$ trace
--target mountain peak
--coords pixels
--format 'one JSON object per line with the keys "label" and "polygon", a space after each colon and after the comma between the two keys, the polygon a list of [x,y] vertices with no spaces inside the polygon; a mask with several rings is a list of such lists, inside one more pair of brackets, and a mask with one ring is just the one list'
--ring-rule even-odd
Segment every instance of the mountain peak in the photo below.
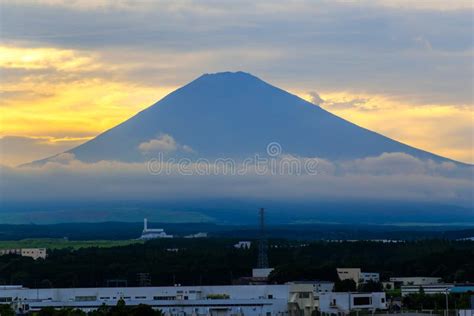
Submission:
{"label": "mountain peak", "polygon": [[430,159],[436,161],[447,161],[447,159],[403,144],[353,124],[268,83],[245,71],[204,74],[185,86],[178,89],[152,106],[119,125],[105,132],[84,144],[69,151],[79,160],[87,162],[106,160],[135,162],[148,160],[149,155],[141,150],[151,144],[161,144],[164,138],[172,140],[173,154],[185,155],[192,151],[180,153],[178,148],[191,148],[196,157],[203,158],[227,157],[240,158],[252,157],[257,153],[264,153],[267,145],[272,142],[278,142],[286,153],[303,157],[316,157],[331,160],[347,160],[378,156],[384,153],[405,153],[421,159]]}
{"label": "mountain peak", "polygon": [[257,77],[249,73],[241,71],[232,72],[230,71],[223,71],[225,72],[207,73],[203,74],[200,78],[227,78],[240,79],[247,78],[258,79]]}
{"label": "mountain peak", "polygon": [[249,83],[262,82],[262,80],[255,76],[249,73],[241,71],[234,72],[226,71],[227,72],[207,73],[202,75],[192,82],[192,83],[196,82],[200,83],[204,82],[221,83],[228,83],[237,84],[245,82]]}

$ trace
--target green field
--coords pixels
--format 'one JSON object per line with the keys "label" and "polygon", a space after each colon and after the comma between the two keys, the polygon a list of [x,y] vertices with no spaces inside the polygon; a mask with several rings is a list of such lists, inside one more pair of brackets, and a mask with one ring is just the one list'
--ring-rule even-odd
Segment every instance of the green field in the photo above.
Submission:
{"label": "green field", "polygon": [[143,243],[143,241],[139,240],[97,240],[75,241],[70,241],[66,239],[53,239],[47,238],[41,239],[26,239],[14,241],[0,241],[0,249],[23,248],[36,248],[59,249],[70,248],[74,249],[95,247],[106,248],[120,246],[124,246],[132,244]]}

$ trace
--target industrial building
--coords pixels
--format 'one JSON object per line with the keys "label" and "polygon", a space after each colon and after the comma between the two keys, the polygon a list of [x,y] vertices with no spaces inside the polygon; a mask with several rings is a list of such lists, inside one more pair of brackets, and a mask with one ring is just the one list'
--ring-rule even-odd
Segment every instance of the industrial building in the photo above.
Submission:
{"label": "industrial building", "polygon": [[285,315],[308,316],[318,309],[325,313],[336,313],[343,315],[354,309],[371,311],[386,308],[385,293],[318,293],[314,291],[315,285],[308,283],[293,283],[281,285],[193,286],[147,287],[77,288],[29,289],[18,286],[0,287],[0,304],[9,304],[15,308],[17,312],[30,312],[37,311],[45,307],[64,308],[62,307],[78,308],[84,311],[94,310],[103,305],[116,305],[119,299],[123,299],[128,306],[144,304],[163,311],[166,316],[215,316],[247,315],[256,316],[281,316]]}
{"label": "industrial building", "polygon": [[44,248],[18,248],[14,249],[0,249],[0,255],[14,254],[26,257],[30,257],[36,260],[40,258],[45,259],[47,255],[46,249]]}
{"label": "industrial building", "polygon": [[401,294],[402,296],[406,296],[410,294],[413,294],[420,293],[421,288],[423,290],[424,294],[445,294],[450,292],[455,285],[453,284],[445,284],[439,283],[441,284],[429,284],[415,285],[411,285],[401,286]]}
{"label": "industrial building", "polygon": [[141,236],[140,239],[146,240],[160,238],[173,238],[173,236],[172,235],[168,235],[162,228],[156,228],[154,229],[148,228],[147,220],[145,217],[144,222],[144,228]]}
{"label": "industrial building", "polygon": [[401,286],[401,295],[404,296],[412,294],[420,293],[420,290],[423,290],[424,294],[444,294],[451,293],[453,294],[474,293],[474,284],[470,284],[468,283],[464,284],[460,283],[457,284],[453,283],[441,283],[437,284],[412,285]]}
{"label": "industrial building", "polygon": [[422,285],[439,284],[441,283],[442,279],[438,277],[391,277],[389,282],[393,282],[396,287],[408,285]]}

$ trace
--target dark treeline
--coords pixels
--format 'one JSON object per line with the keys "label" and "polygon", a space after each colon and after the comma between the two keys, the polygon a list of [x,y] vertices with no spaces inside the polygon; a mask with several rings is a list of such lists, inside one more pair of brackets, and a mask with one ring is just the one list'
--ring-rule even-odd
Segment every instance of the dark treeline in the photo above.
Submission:
{"label": "dark treeline", "polygon": [[[238,240],[209,238],[211,239],[180,239],[156,240],[141,244],[110,248],[86,248],[75,251],[67,249],[49,251],[48,259],[35,261],[29,258],[10,255],[0,257],[0,284],[21,284],[28,287],[78,287],[107,286],[107,280],[126,280],[128,286],[138,286],[137,273],[149,273],[152,285],[167,285],[180,284],[184,285],[227,284],[243,276],[249,276],[257,260],[256,243],[248,250],[234,249],[233,244]],[[280,240],[270,240],[269,264],[276,269],[271,276],[271,281],[277,283],[295,280],[337,280],[336,267],[359,267],[368,272],[380,272],[382,280],[393,276],[440,276],[447,282],[458,281],[474,281],[474,242],[465,241],[429,240],[397,243],[355,242],[308,242],[302,243]]]}
{"label": "dark treeline", "polygon": [[[282,238],[296,240],[345,240],[378,239],[416,240],[425,239],[457,239],[469,237],[474,235],[474,228],[459,227],[415,226],[411,227],[380,225],[343,224],[309,224],[275,225],[269,224],[267,228],[267,235],[272,238]],[[90,240],[105,239],[110,240],[133,239],[139,237],[143,228],[143,222],[106,222],[104,223],[72,223],[41,225],[28,224],[20,225],[0,224],[0,240],[16,240],[32,238],[61,238],[65,237],[71,240]],[[210,236],[221,238],[257,238],[260,230],[256,225],[220,225],[212,223],[149,223],[149,227],[157,227],[164,228],[167,233],[179,236],[183,236],[199,232],[208,232]]]}

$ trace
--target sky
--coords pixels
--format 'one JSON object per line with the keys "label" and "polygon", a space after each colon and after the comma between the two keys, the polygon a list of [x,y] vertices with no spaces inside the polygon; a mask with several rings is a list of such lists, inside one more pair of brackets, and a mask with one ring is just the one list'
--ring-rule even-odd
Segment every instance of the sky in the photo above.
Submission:
{"label": "sky", "polygon": [[74,147],[118,124],[204,73],[242,70],[253,74],[268,82],[321,106],[325,109],[359,125],[416,147],[463,162],[474,163],[473,128],[473,12],[472,1],[419,0],[355,1],[198,1],[84,0],[0,0],[0,165],[13,166],[49,156]]}

